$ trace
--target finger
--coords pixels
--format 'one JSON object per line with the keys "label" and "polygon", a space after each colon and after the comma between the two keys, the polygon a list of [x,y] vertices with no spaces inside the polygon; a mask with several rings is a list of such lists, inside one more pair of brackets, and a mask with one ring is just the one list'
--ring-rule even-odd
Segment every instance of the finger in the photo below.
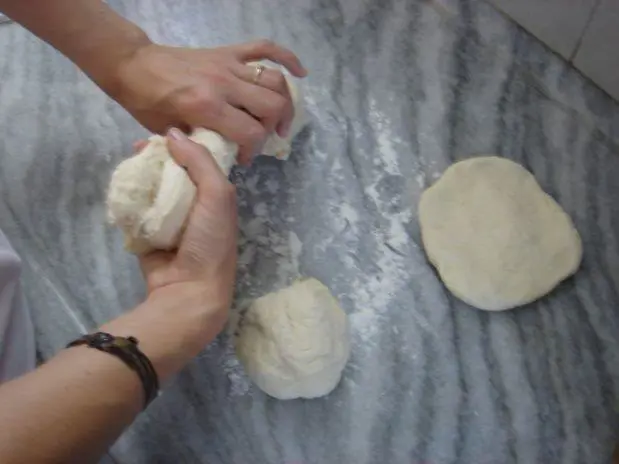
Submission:
{"label": "finger", "polygon": [[[250,112],[265,122],[265,126],[269,134],[275,129],[280,136],[284,137],[288,134],[294,115],[294,108],[288,84],[283,74],[278,70],[266,68],[259,77],[259,79],[256,83],[256,66],[239,64],[232,68],[232,72],[251,87],[255,87],[259,89],[268,89],[277,95],[279,99],[274,98],[266,99],[266,93],[260,101],[256,95],[256,100],[249,100],[248,96],[239,96],[239,99],[243,102],[247,101],[248,104],[244,105]],[[260,105],[267,106],[263,110],[255,107]],[[254,108],[247,105],[253,104]],[[267,113],[265,114],[260,114],[261,111]],[[237,103],[232,103],[238,107]],[[259,112],[257,114],[254,109]],[[263,118],[267,118],[266,122]]]}
{"label": "finger", "polygon": [[144,138],[133,143],[133,150],[135,154],[139,153],[140,152],[147,146],[149,142],[146,140]]}
{"label": "finger", "polygon": [[200,192],[206,189],[216,188],[225,184],[230,185],[226,176],[225,176],[208,150],[204,147],[191,141],[183,132],[176,128],[168,130],[167,137],[168,148],[175,162],[186,169],[190,178]]}
{"label": "finger", "polygon": [[259,120],[267,134],[273,133],[278,126],[283,120],[287,123],[291,116],[291,102],[287,100],[279,94],[268,89],[247,83],[240,80],[234,86],[232,91],[228,99],[229,103],[238,108],[245,110]]}
{"label": "finger", "polygon": [[197,112],[188,122],[194,127],[207,127],[239,145],[238,159],[236,160],[241,164],[246,165],[250,163],[253,156],[261,150],[266,138],[267,133],[262,124],[248,113],[229,104],[225,104],[221,109],[218,118],[211,120],[205,120],[203,114]]}
{"label": "finger", "polygon": [[235,76],[250,84],[256,85],[276,92],[285,97],[289,96],[290,93],[287,81],[284,75],[280,70],[267,67],[266,66],[256,81],[258,67],[258,63],[254,64],[246,64],[236,63],[231,68],[231,70]]}
{"label": "finger", "polygon": [[261,40],[233,46],[231,46],[238,59],[243,62],[258,61],[266,59],[282,65],[292,74],[297,77],[305,77],[308,71],[304,68],[299,59],[293,52],[269,40]]}

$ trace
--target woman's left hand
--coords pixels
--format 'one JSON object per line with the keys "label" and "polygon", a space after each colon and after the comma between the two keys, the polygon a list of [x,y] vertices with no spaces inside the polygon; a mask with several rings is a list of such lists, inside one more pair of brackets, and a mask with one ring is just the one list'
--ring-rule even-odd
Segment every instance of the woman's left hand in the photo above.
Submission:
{"label": "woman's left hand", "polygon": [[[225,322],[232,298],[235,277],[237,248],[237,217],[235,188],[223,174],[210,153],[203,147],[191,141],[179,129],[173,129],[168,132],[168,147],[172,156],[179,165],[185,166],[191,179],[197,188],[196,199],[191,212],[178,249],[174,251],[156,251],[140,256],[140,262],[146,281],[150,299],[166,298],[165,294],[177,297],[196,296],[203,302],[200,306],[209,310],[209,330],[203,334],[212,338],[221,328]],[[144,143],[139,141],[138,147]]]}

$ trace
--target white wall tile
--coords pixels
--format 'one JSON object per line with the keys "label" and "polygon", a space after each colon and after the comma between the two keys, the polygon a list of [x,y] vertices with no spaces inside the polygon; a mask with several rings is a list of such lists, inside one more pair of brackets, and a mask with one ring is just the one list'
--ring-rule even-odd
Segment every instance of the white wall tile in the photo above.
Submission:
{"label": "white wall tile", "polygon": [[[542,41],[565,58],[570,59],[573,55],[584,31],[597,0],[488,0],[493,4]],[[618,2],[619,0],[609,0]]]}
{"label": "white wall tile", "polygon": [[593,17],[585,33],[574,60],[574,65],[614,98],[619,101],[619,0],[602,0]]}

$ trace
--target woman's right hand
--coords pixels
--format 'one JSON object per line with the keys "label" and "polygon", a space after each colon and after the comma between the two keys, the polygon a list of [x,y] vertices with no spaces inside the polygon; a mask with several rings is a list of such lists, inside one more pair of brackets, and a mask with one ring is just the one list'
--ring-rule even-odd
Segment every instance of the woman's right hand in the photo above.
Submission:
{"label": "woman's right hand", "polygon": [[212,130],[239,144],[239,162],[245,164],[261,149],[266,137],[275,131],[283,136],[288,132],[294,113],[293,105],[285,78],[279,70],[267,69],[258,76],[255,67],[245,64],[252,61],[268,60],[281,64],[297,77],[305,77],[306,71],[294,53],[270,41],[265,40],[216,48],[202,48],[196,49],[162,46],[148,41],[142,44],[115,66],[107,69],[104,76],[94,76],[97,82],[144,126],[152,132],[165,133],[169,127],[177,127],[187,132],[194,128],[204,128]]}
{"label": "woman's right hand", "polygon": [[235,188],[224,175],[209,152],[203,147],[189,140],[183,132],[177,129],[171,129],[167,136],[169,150],[176,162],[186,168],[191,179],[197,187],[196,199],[178,249],[172,252],[156,251],[141,257],[141,266],[147,282],[149,297],[155,297],[163,293],[175,295],[179,297],[197,295],[212,314],[208,314],[210,321],[209,332],[216,334],[222,329],[227,319],[228,311],[231,304],[236,270],[237,248],[237,217]]}

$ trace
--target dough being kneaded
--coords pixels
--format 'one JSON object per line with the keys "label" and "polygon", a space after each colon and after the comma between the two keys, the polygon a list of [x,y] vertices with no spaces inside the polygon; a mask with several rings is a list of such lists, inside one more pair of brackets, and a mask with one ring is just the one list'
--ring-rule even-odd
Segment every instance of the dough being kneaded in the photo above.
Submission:
{"label": "dough being kneaded", "polygon": [[[125,239],[125,248],[132,253],[141,254],[157,249],[170,250],[177,247],[194,200],[196,189],[185,170],[176,164],[168,151],[165,137],[153,135],[140,153],[121,162],[112,175],[108,192],[107,203],[108,221],[122,229]],[[289,76],[286,77],[294,106],[295,114],[288,137],[282,138],[273,133],[267,140],[262,154],[284,160],[290,155],[292,139],[301,131],[305,123],[305,116],[300,91]],[[202,145],[208,149],[225,175],[229,174],[236,161],[238,146],[215,132],[204,129],[196,129],[190,136],[191,140]]]}
{"label": "dough being kneaded", "polygon": [[266,295],[254,301],[243,318],[236,341],[236,352],[250,378],[266,393],[278,399],[309,398],[319,397],[330,393],[339,382],[350,353],[350,342],[347,317],[327,287],[315,278],[298,281],[286,288]]}
{"label": "dough being kneaded", "polygon": [[548,293],[564,279],[577,271],[581,260],[582,248],[580,237],[570,218],[554,200],[542,190],[532,174],[516,163],[504,158],[488,156],[469,159],[453,164],[437,182],[423,193],[419,206],[419,217],[424,247],[430,261],[436,268],[443,282],[454,295],[471,305],[484,310],[505,310],[529,303]]}

